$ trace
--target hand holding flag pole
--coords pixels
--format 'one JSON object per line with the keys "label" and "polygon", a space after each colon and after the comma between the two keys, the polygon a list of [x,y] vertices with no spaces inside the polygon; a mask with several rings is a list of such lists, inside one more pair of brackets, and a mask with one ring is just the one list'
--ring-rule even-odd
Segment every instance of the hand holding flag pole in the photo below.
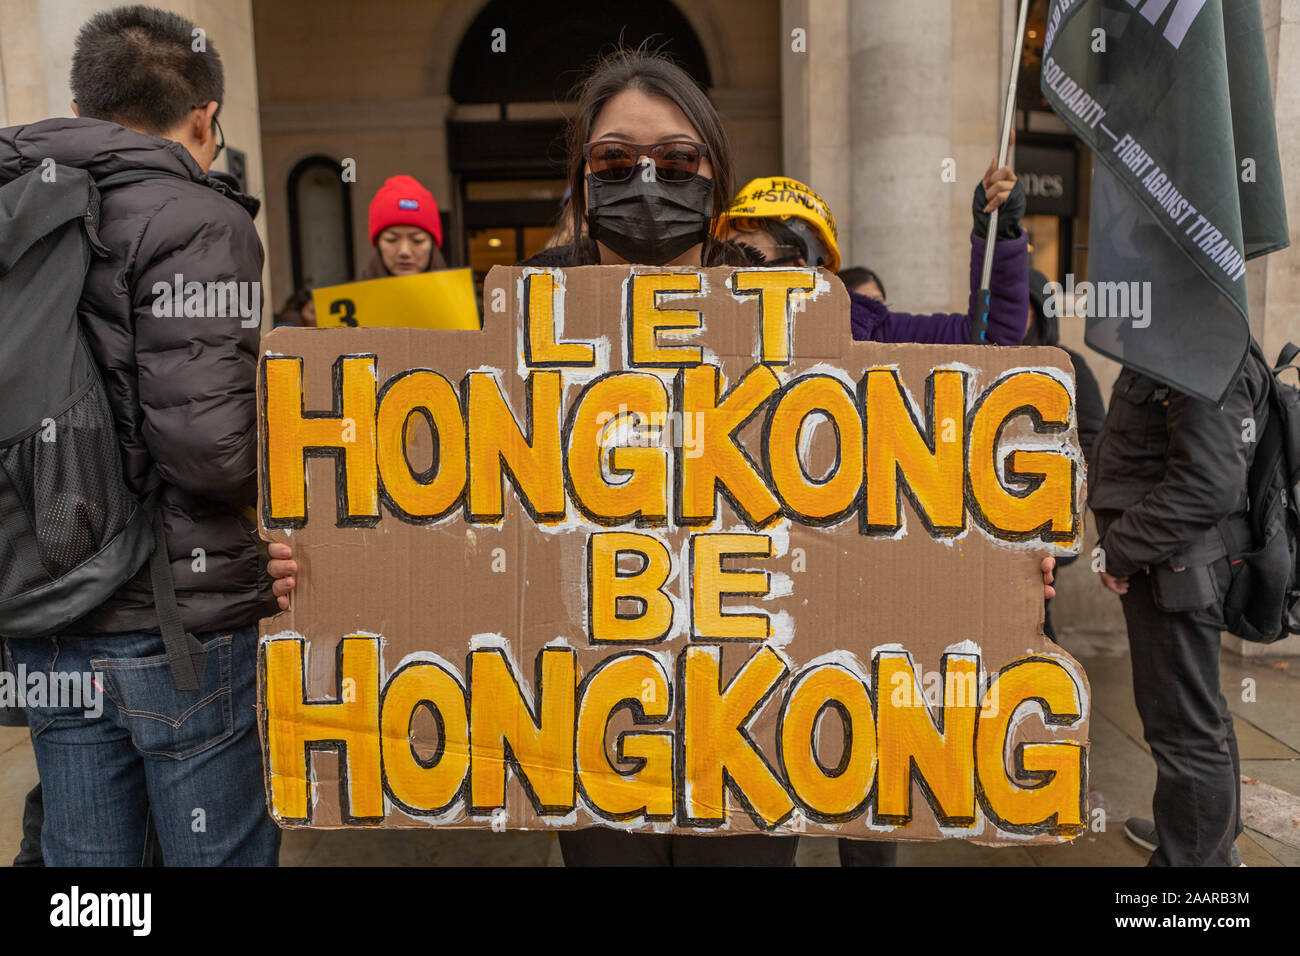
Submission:
{"label": "hand holding flag pole", "polygon": [[[970,344],[985,344],[991,297],[990,284],[997,230],[999,209],[995,207],[990,214],[980,288],[976,298],[976,311],[971,328]],[[1005,165],[1012,132],[1017,88],[1029,0],[1020,0],[1018,22],[1006,101],[997,162],[998,167]]]}

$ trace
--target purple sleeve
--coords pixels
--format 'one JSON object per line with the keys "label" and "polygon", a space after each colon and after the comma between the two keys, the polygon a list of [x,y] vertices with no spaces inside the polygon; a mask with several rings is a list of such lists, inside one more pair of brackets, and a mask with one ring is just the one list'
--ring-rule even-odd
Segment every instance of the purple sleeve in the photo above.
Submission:
{"label": "purple sleeve", "polygon": [[[998,241],[995,246],[993,267],[990,282],[991,299],[987,333],[988,340],[994,344],[1008,346],[1020,345],[1026,331],[1029,310],[1028,235],[1021,229],[1018,239]],[[985,238],[972,232],[970,293],[969,308],[973,315],[980,283],[985,247]],[[969,337],[970,319],[968,315],[966,325]]]}
{"label": "purple sleeve", "polygon": [[[850,291],[852,335],[856,339],[895,343],[908,342],[930,344],[965,344],[969,343],[972,313],[922,315],[890,311],[884,304]],[[990,282],[992,289],[987,340],[996,345],[1019,345],[1024,335],[1029,308],[1027,238],[1022,229],[1018,239],[998,242],[994,252],[994,266]],[[972,234],[970,310],[974,310],[982,266],[985,243],[982,237]]]}

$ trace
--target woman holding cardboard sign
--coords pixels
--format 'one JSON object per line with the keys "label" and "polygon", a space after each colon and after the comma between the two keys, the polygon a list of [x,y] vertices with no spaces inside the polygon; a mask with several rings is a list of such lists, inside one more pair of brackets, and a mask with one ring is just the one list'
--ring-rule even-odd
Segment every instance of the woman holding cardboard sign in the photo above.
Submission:
{"label": "woman holding cardboard sign", "polygon": [[[726,208],[731,196],[732,173],[729,144],[719,117],[703,92],[685,72],[660,55],[621,50],[605,59],[583,85],[570,135],[570,180],[575,200],[571,214],[573,243],[542,251],[524,265],[562,267],[596,264],[627,264],[702,266],[755,264],[755,259],[735,244],[713,238],[716,212]],[[560,832],[561,847],[567,865],[793,865],[797,837],[738,834],[721,837],[645,834],[600,828]],[[298,569],[287,544],[271,544],[270,573],[276,578],[275,593],[286,608]],[[1043,560],[1044,591],[1051,596],[1052,558]]]}
{"label": "woman holding cardboard sign", "polygon": [[[733,177],[729,143],[720,118],[705,94],[685,72],[663,56],[622,49],[605,58],[580,88],[577,113],[569,131],[569,179],[573,197],[586,200],[569,204],[571,244],[546,249],[522,264],[563,267],[596,264],[697,265],[753,265],[754,258],[735,244],[713,239],[714,211],[728,207]],[[702,836],[639,834],[604,828],[560,832],[561,847],[566,865],[734,865],[791,866],[794,861],[798,838],[748,834],[718,838]]]}

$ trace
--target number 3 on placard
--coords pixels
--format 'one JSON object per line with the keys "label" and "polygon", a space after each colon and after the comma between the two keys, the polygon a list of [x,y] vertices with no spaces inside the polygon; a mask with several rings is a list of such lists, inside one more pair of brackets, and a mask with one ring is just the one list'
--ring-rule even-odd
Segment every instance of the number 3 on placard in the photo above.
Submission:
{"label": "number 3 on placard", "polygon": [[357,327],[358,323],[355,314],[355,305],[352,299],[342,298],[332,302],[330,306],[330,311],[331,315],[337,315],[341,312],[343,313],[339,319],[343,325],[351,327]]}

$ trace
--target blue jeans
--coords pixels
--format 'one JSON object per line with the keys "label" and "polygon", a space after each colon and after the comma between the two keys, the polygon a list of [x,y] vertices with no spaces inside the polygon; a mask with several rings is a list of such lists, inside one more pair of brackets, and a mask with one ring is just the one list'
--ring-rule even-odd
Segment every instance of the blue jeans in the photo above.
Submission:
{"label": "blue jeans", "polygon": [[135,633],[9,640],[8,645],[15,668],[24,667],[29,685],[35,672],[58,675],[66,686],[70,674],[94,674],[97,700],[63,694],[26,707],[44,796],[43,856],[48,866],[139,866],[147,850],[147,822],[152,814],[166,866],[277,865],[281,831],[267,814],[256,713],[257,631],[256,626],[197,634],[207,653],[201,689],[195,693],[175,690],[161,636]]}

